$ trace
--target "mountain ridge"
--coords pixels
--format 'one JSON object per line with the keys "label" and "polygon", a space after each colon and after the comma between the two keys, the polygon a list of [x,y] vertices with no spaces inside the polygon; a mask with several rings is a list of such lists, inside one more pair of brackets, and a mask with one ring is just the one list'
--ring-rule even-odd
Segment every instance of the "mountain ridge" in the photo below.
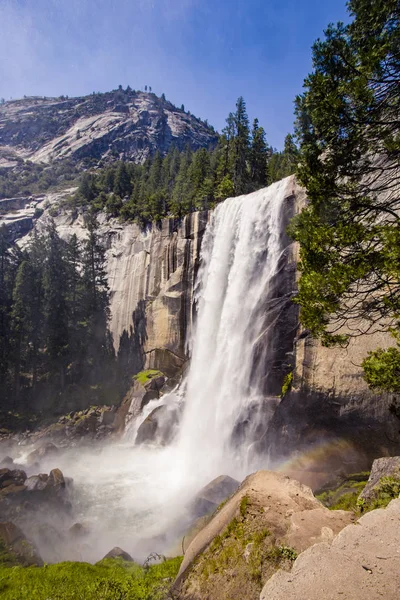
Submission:
{"label": "mountain ridge", "polygon": [[7,101],[0,105],[0,167],[12,168],[22,160],[47,164],[66,159],[77,161],[84,159],[107,160],[131,160],[140,164],[157,151],[164,155],[172,145],[182,150],[187,144],[194,150],[215,145],[219,136],[210,125],[166,100],[164,94],[160,97],[151,92],[134,91],[128,87],[126,91],[121,89],[72,98],[61,96],[57,98],[33,97]]}

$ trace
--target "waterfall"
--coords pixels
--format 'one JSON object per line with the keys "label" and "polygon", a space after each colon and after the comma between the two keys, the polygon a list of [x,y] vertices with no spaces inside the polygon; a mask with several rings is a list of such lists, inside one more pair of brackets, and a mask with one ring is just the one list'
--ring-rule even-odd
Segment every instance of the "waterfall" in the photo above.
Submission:
{"label": "waterfall", "polygon": [[[283,208],[289,180],[285,179],[257,192],[244,196],[229,199],[217,206],[211,217],[202,241],[201,258],[195,293],[198,312],[192,343],[191,363],[186,383],[185,408],[177,443],[186,461],[186,472],[194,470],[201,478],[208,479],[227,471],[238,476],[247,468],[247,447],[251,440],[245,438],[237,448],[232,440],[232,435],[241,415],[246,415],[251,407],[259,407],[268,400],[263,395],[262,383],[264,374],[268,369],[268,329],[273,328],[273,322],[266,320],[266,306],[271,278],[276,274],[280,258],[284,249],[284,237],[281,233]],[[263,351],[267,361],[257,375],[254,370],[256,344],[261,335],[263,340]]]}
{"label": "waterfall", "polygon": [[[276,355],[286,351],[290,344],[282,344],[283,330],[292,305],[284,274],[288,241],[285,231],[289,214],[285,201],[292,191],[291,177],[254,193],[226,200],[213,211],[202,240],[200,266],[195,287],[196,321],[189,343],[191,358],[188,374],[178,390],[162,397],[158,402],[182,414],[176,437],[169,445],[134,445],[132,437],[100,448],[71,448],[57,458],[57,466],[74,478],[77,504],[81,511],[74,519],[91,523],[92,531],[88,539],[92,545],[84,559],[98,560],[113,546],[121,546],[140,560],[153,551],[168,553],[173,542],[180,539],[190,520],[190,505],[200,488],[218,475],[230,475],[239,480],[258,468],[269,468],[266,456],[251,451],[252,444],[264,433],[282,384],[282,370],[278,361],[276,382],[270,376],[276,365]],[[153,400],[134,424],[131,435],[157,402]]]}

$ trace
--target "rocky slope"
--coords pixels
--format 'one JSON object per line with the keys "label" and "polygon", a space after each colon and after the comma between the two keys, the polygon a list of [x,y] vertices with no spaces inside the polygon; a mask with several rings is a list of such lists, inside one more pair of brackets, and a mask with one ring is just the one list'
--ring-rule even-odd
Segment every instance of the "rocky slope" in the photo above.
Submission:
{"label": "rocky slope", "polygon": [[54,98],[32,97],[7,102],[0,106],[0,167],[13,167],[22,159],[38,163],[48,163],[60,159],[107,158],[122,158],[140,162],[157,150],[164,154],[172,144],[181,149],[188,143],[194,149],[215,144],[217,138],[214,130],[205,123],[154,94],[127,89],[75,98]]}
{"label": "rocky slope", "polygon": [[239,489],[216,513],[208,524],[200,531],[186,550],[175,587],[180,600],[227,600],[231,598],[247,598],[251,600],[258,600],[262,585],[280,566],[288,569],[298,553],[318,542],[333,539],[334,535],[353,520],[353,514],[343,511],[332,511],[322,506],[309,489],[298,482],[282,475],[267,471],[259,471],[245,479]]}
{"label": "rocky slope", "polygon": [[400,586],[400,559],[398,547],[398,539],[400,527],[400,498],[392,501],[386,509],[375,510],[363,516],[354,524],[349,525],[339,533],[331,543],[326,541],[312,546],[298,557],[289,573],[281,570],[268,581],[261,594],[260,600],[299,600],[305,598],[309,600],[318,600],[322,597],[327,600],[336,600],[349,597],[353,600],[377,600],[382,598],[393,600],[397,598]]}

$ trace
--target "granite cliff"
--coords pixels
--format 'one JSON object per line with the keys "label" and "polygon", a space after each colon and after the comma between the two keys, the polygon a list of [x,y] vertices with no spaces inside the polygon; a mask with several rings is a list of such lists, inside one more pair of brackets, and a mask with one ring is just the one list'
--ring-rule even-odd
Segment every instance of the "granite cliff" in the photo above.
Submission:
{"label": "granite cliff", "polygon": [[[286,236],[285,230],[290,218],[304,206],[305,194],[292,177],[288,186],[285,213],[280,234],[285,237],[277,271],[270,283],[264,304],[265,332],[273,324],[274,334],[269,337],[269,353],[267,358],[262,335],[258,340],[254,358],[254,372],[266,371],[264,393],[269,397],[274,396],[276,405],[272,417],[268,410],[262,427],[257,429],[257,448],[263,453],[267,450],[274,461],[291,458],[294,449],[300,457],[305,450],[323,448],[316,459],[306,464],[300,459],[287,469],[292,475],[315,487],[326,478],[326,472],[354,471],[369,465],[376,456],[396,452],[400,442],[398,417],[392,397],[371,392],[362,376],[361,361],[370,349],[391,345],[391,336],[382,333],[354,338],[346,348],[326,348],[299,327],[298,311],[292,300],[296,292],[298,249]],[[205,212],[188,215],[183,220],[167,219],[144,230],[133,224],[124,224],[101,213],[99,233],[107,250],[107,269],[111,293],[111,328],[116,349],[123,343],[130,347],[130,367],[133,372],[146,368],[159,369],[171,377],[177,377],[188,358],[188,344],[195,314],[193,289],[199,263],[200,249],[209,214]],[[84,211],[72,212],[67,210],[58,195],[37,199],[36,207],[45,211],[35,222],[38,229],[45,226],[51,212],[62,237],[67,238],[75,233],[80,237],[85,235],[83,225]],[[235,434],[241,436],[253,419],[251,409],[248,415],[242,415]],[[285,374],[293,372],[292,389],[279,398]],[[30,202],[27,210],[34,211]]]}
{"label": "granite cliff", "polygon": [[63,97],[55,98],[31,97],[7,102],[0,106],[0,168],[17,168],[23,159],[37,163],[49,163],[66,159],[77,161],[83,159],[123,159],[142,162],[157,150],[163,155],[172,144],[183,150],[188,143],[193,150],[215,144],[218,139],[214,129],[204,122],[153,93],[135,91],[128,88],[105,93],[95,93],[89,96],[70,98]]}

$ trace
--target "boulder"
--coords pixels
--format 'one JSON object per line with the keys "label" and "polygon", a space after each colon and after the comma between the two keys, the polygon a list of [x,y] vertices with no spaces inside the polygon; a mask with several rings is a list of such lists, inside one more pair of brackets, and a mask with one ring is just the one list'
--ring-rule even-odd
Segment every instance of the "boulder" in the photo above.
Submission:
{"label": "boulder", "polygon": [[0,523],[0,539],[3,544],[9,553],[14,556],[17,561],[25,566],[32,565],[42,566],[43,562],[34,545],[26,538],[21,529],[11,522]]}
{"label": "boulder", "polygon": [[0,467],[6,467],[10,468],[10,467],[14,466],[14,462],[12,458],[10,456],[6,456],[0,463]]}
{"label": "boulder", "polygon": [[156,443],[166,445],[171,442],[176,432],[176,429],[179,421],[180,413],[179,407],[167,405],[162,405],[155,408],[148,416],[139,427],[137,433],[135,441],[136,444],[149,443]]}
{"label": "boulder", "polygon": [[49,477],[47,474],[38,474],[40,475],[35,475],[28,478],[25,482],[26,489],[30,492],[35,491],[42,491],[46,489],[47,482]]}
{"label": "boulder", "polygon": [[75,523],[74,525],[69,528],[68,533],[70,537],[75,538],[80,538],[85,537],[90,533],[89,528],[85,525],[81,523]]}
{"label": "boulder", "polygon": [[132,557],[126,552],[120,548],[119,547],[115,547],[103,557],[105,558],[103,559],[112,558],[120,558],[124,560],[125,561],[134,562]]}
{"label": "boulder", "polygon": [[181,600],[202,600],[207,597],[216,600],[227,600],[233,598],[245,598],[249,600],[258,600],[263,584],[281,565],[290,566],[297,553],[315,543],[333,539],[334,535],[354,520],[354,514],[343,511],[331,511],[323,506],[314,496],[310,488],[282,474],[268,471],[259,471],[247,477],[233,496],[216,512],[208,523],[196,536],[186,550],[179,574],[174,587]]}
{"label": "boulder", "polygon": [[143,399],[146,393],[146,389],[136,380],[134,380],[132,385],[126,394],[119,407],[116,412],[114,424],[115,428],[122,432],[125,428],[127,424],[135,419],[140,415],[143,405]]}
{"label": "boulder", "polygon": [[27,476],[25,472],[21,470],[11,470],[7,468],[2,468],[4,469],[0,469],[0,489],[3,489],[13,485],[14,486],[23,486]]}
{"label": "boulder", "polygon": [[372,511],[362,517],[354,524],[348,525],[330,542],[324,542],[314,545],[299,555],[290,572],[280,570],[269,579],[262,590],[260,600],[298,600],[302,599],[313,600],[338,600],[339,598],[355,600],[397,600],[399,596],[400,582],[400,558],[399,549],[400,527],[400,499],[392,501],[387,508]]}
{"label": "boulder", "polygon": [[141,410],[152,400],[154,400],[159,398],[159,394],[158,390],[154,389],[148,389],[143,395],[140,406]]}
{"label": "boulder", "polygon": [[51,470],[48,478],[46,482],[45,490],[53,494],[59,494],[60,492],[65,490],[66,484],[63,474],[60,469],[56,468],[56,469]]}
{"label": "boulder", "polygon": [[36,463],[40,463],[41,460],[46,459],[50,457],[56,456],[58,454],[59,450],[57,446],[51,442],[47,442],[38,448],[33,451],[27,456],[26,463],[29,467]]}
{"label": "boulder", "polygon": [[160,373],[160,375],[155,376],[150,379],[149,381],[144,384],[145,389],[148,391],[152,390],[157,392],[158,394],[166,382],[166,380],[165,376]]}
{"label": "boulder", "polygon": [[221,475],[213,480],[199,491],[190,507],[191,513],[196,517],[201,517],[215,510],[221,502],[222,502],[236,491],[240,485],[240,482],[226,475]]}
{"label": "boulder", "polygon": [[400,481],[400,456],[395,456],[393,457],[385,457],[374,460],[369,478],[366,486],[360,495],[360,498],[367,502],[373,500],[379,487],[381,479],[384,477],[392,477]]}

